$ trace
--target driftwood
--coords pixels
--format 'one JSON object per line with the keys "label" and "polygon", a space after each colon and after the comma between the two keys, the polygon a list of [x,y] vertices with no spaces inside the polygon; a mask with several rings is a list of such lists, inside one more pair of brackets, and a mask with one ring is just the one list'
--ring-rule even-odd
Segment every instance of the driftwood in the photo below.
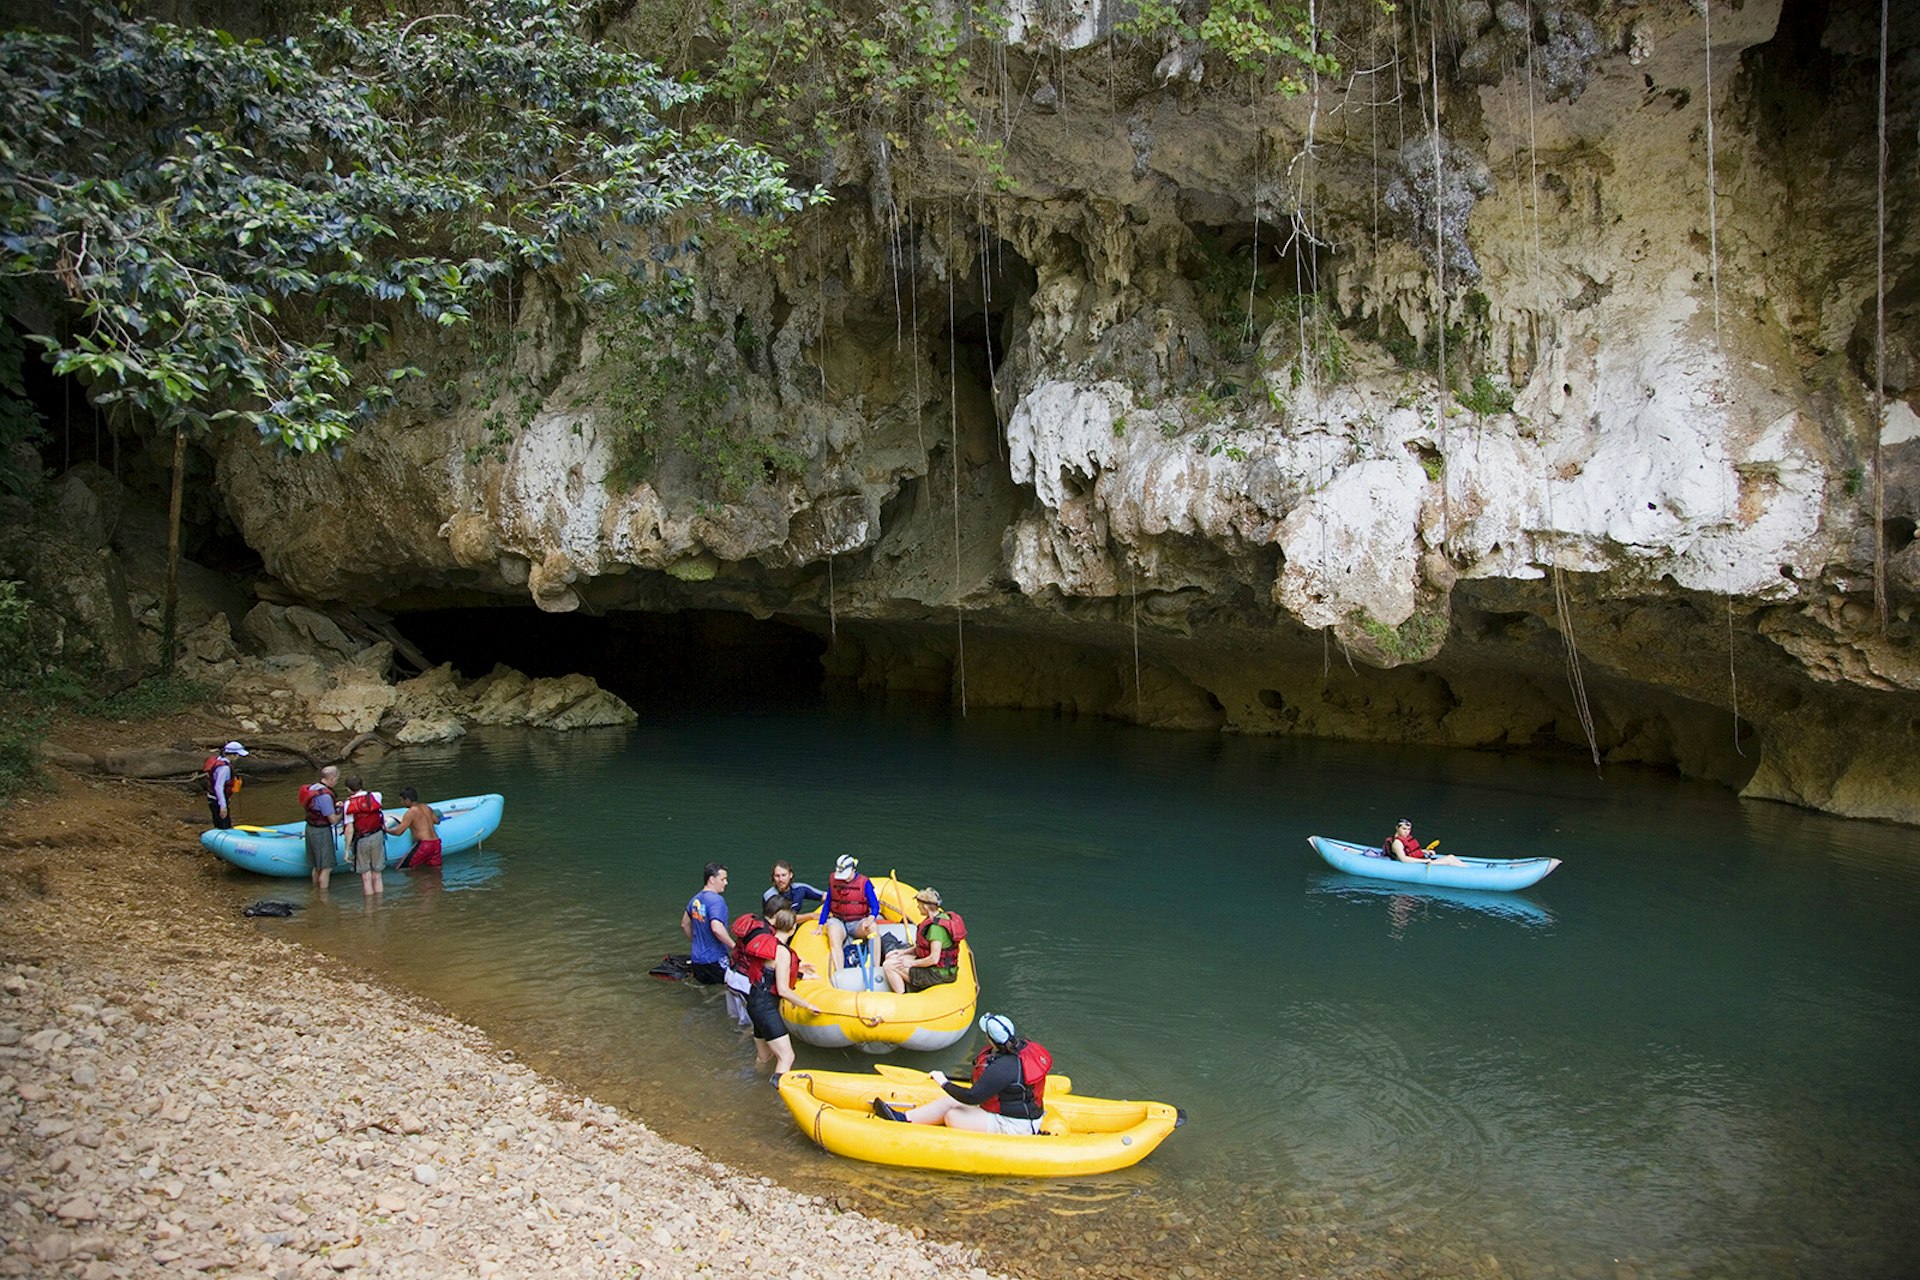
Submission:
{"label": "driftwood", "polygon": [[385,641],[392,645],[395,657],[412,667],[415,674],[423,673],[431,669],[433,665],[418,648],[409,641],[394,627],[391,617],[375,610],[361,609],[350,613],[334,615],[334,621],[348,634],[369,642]]}
{"label": "driftwood", "polygon": [[347,743],[340,753],[336,763],[344,763],[349,762],[358,750],[367,745],[377,742],[385,746],[385,739],[375,730],[371,730],[358,735]]}

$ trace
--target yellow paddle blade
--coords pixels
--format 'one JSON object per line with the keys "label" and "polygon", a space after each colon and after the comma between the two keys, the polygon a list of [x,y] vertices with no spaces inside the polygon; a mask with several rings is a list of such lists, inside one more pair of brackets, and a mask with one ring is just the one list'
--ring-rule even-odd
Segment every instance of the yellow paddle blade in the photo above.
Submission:
{"label": "yellow paddle blade", "polygon": [[1435,839],[1425,846],[1426,851],[1430,851],[1437,847],[1440,842],[1439,839]]}
{"label": "yellow paddle blade", "polygon": [[243,824],[236,824],[230,829],[252,833],[257,833],[268,832],[272,828],[260,826]]}

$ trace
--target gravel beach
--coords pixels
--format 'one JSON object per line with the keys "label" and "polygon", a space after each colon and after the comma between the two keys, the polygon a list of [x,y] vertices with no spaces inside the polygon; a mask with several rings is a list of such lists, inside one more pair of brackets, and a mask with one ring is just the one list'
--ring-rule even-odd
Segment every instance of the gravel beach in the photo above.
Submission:
{"label": "gravel beach", "polygon": [[0,1275],[102,1277],[203,1273],[234,1276],[683,1276],[839,1274],[850,1257],[886,1257],[891,1275],[988,1280],[976,1250],[940,1243],[723,1166],[520,1064],[476,1030],[298,945],[263,936],[183,873],[203,816],[188,789],[56,774],[57,791],[31,792],[0,815]]}

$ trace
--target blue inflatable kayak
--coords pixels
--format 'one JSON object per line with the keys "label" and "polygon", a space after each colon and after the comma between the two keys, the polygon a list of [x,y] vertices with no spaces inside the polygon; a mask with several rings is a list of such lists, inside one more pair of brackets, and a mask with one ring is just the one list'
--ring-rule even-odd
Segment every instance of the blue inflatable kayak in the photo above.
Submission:
{"label": "blue inflatable kayak", "polygon": [[1500,859],[1463,858],[1460,865],[1425,862],[1406,863],[1387,857],[1383,849],[1315,836],[1309,838],[1312,846],[1331,867],[1343,872],[1375,879],[1448,888],[1505,891],[1524,889],[1538,882],[1561,864],[1557,858]]}
{"label": "blue inflatable kayak", "polygon": [[[201,843],[216,855],[242,870],[270,876],[297,877],[309,875],[304,836],[306,824],[301,821],[274,826],[208,830],[202,833]],[[495,793],[430,803],[438,818],[438,832],[443,844],[443,858],[475,848],[499,827],[505,798]],[[387,866],[393,867],[411,850],[415,842],[410,832],[386,837]],[[405,813],[404,807],[383,809],[383,817],[390,822]],[[341,853],[341,870],[346,867],[347,857]]]}

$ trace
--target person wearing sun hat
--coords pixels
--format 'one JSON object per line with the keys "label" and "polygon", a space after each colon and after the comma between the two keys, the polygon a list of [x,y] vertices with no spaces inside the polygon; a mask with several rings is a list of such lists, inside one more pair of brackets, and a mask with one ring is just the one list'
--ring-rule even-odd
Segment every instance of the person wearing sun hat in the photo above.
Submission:
{"label": "person wearing sun hat", "polygon": [[945,910],[939,890],[928,887],[919,891],[916,898],[923,911],[912,948],[903,946],[885,955],[882,971],[890,989],[896,993],[924,990],[932,986],[953,982],[958,974],[959,942],[966,937],[965,925],[958,913]]}
{"label": "person wearing sun hat", "polygon": [[881,907],[877,892],[869,879],[858,871],[858,858],[844,853],[837,859],[827,895],[819,916],[817,928],[826,932],[829,941],[828,952],[832,971],[838,972],[844,963],[843,951],[847,938],[864,939],[874,936]]}
{"label": "person wearing sun hat", "polygon": [[1038,1135],[1044,1115],[1044,1091],[1053,1056],[1038,1042],[1019,1036],[1012,1020],[1004,1014],[987,1013],[977,1023],[989,1042],[976,1057],[971,1084],[959,1086],[937,1070],[928,1073],[947,1095],[902,1112],[877,1096],[872,1102],[872,1111],[883,1120],[945,1126],[972,1131],[1016,1135]]}
{"label": "person wearing sun hat", "polygon": [[230,741],[204,761],[202,770],[205,776],[205,797],[208,803],[212,825],[218,829],[232,829],[231,799],[241,788],[241,780],[234,774],[232,766],[233,759],[246,757],[249,753],[239,741]]}

